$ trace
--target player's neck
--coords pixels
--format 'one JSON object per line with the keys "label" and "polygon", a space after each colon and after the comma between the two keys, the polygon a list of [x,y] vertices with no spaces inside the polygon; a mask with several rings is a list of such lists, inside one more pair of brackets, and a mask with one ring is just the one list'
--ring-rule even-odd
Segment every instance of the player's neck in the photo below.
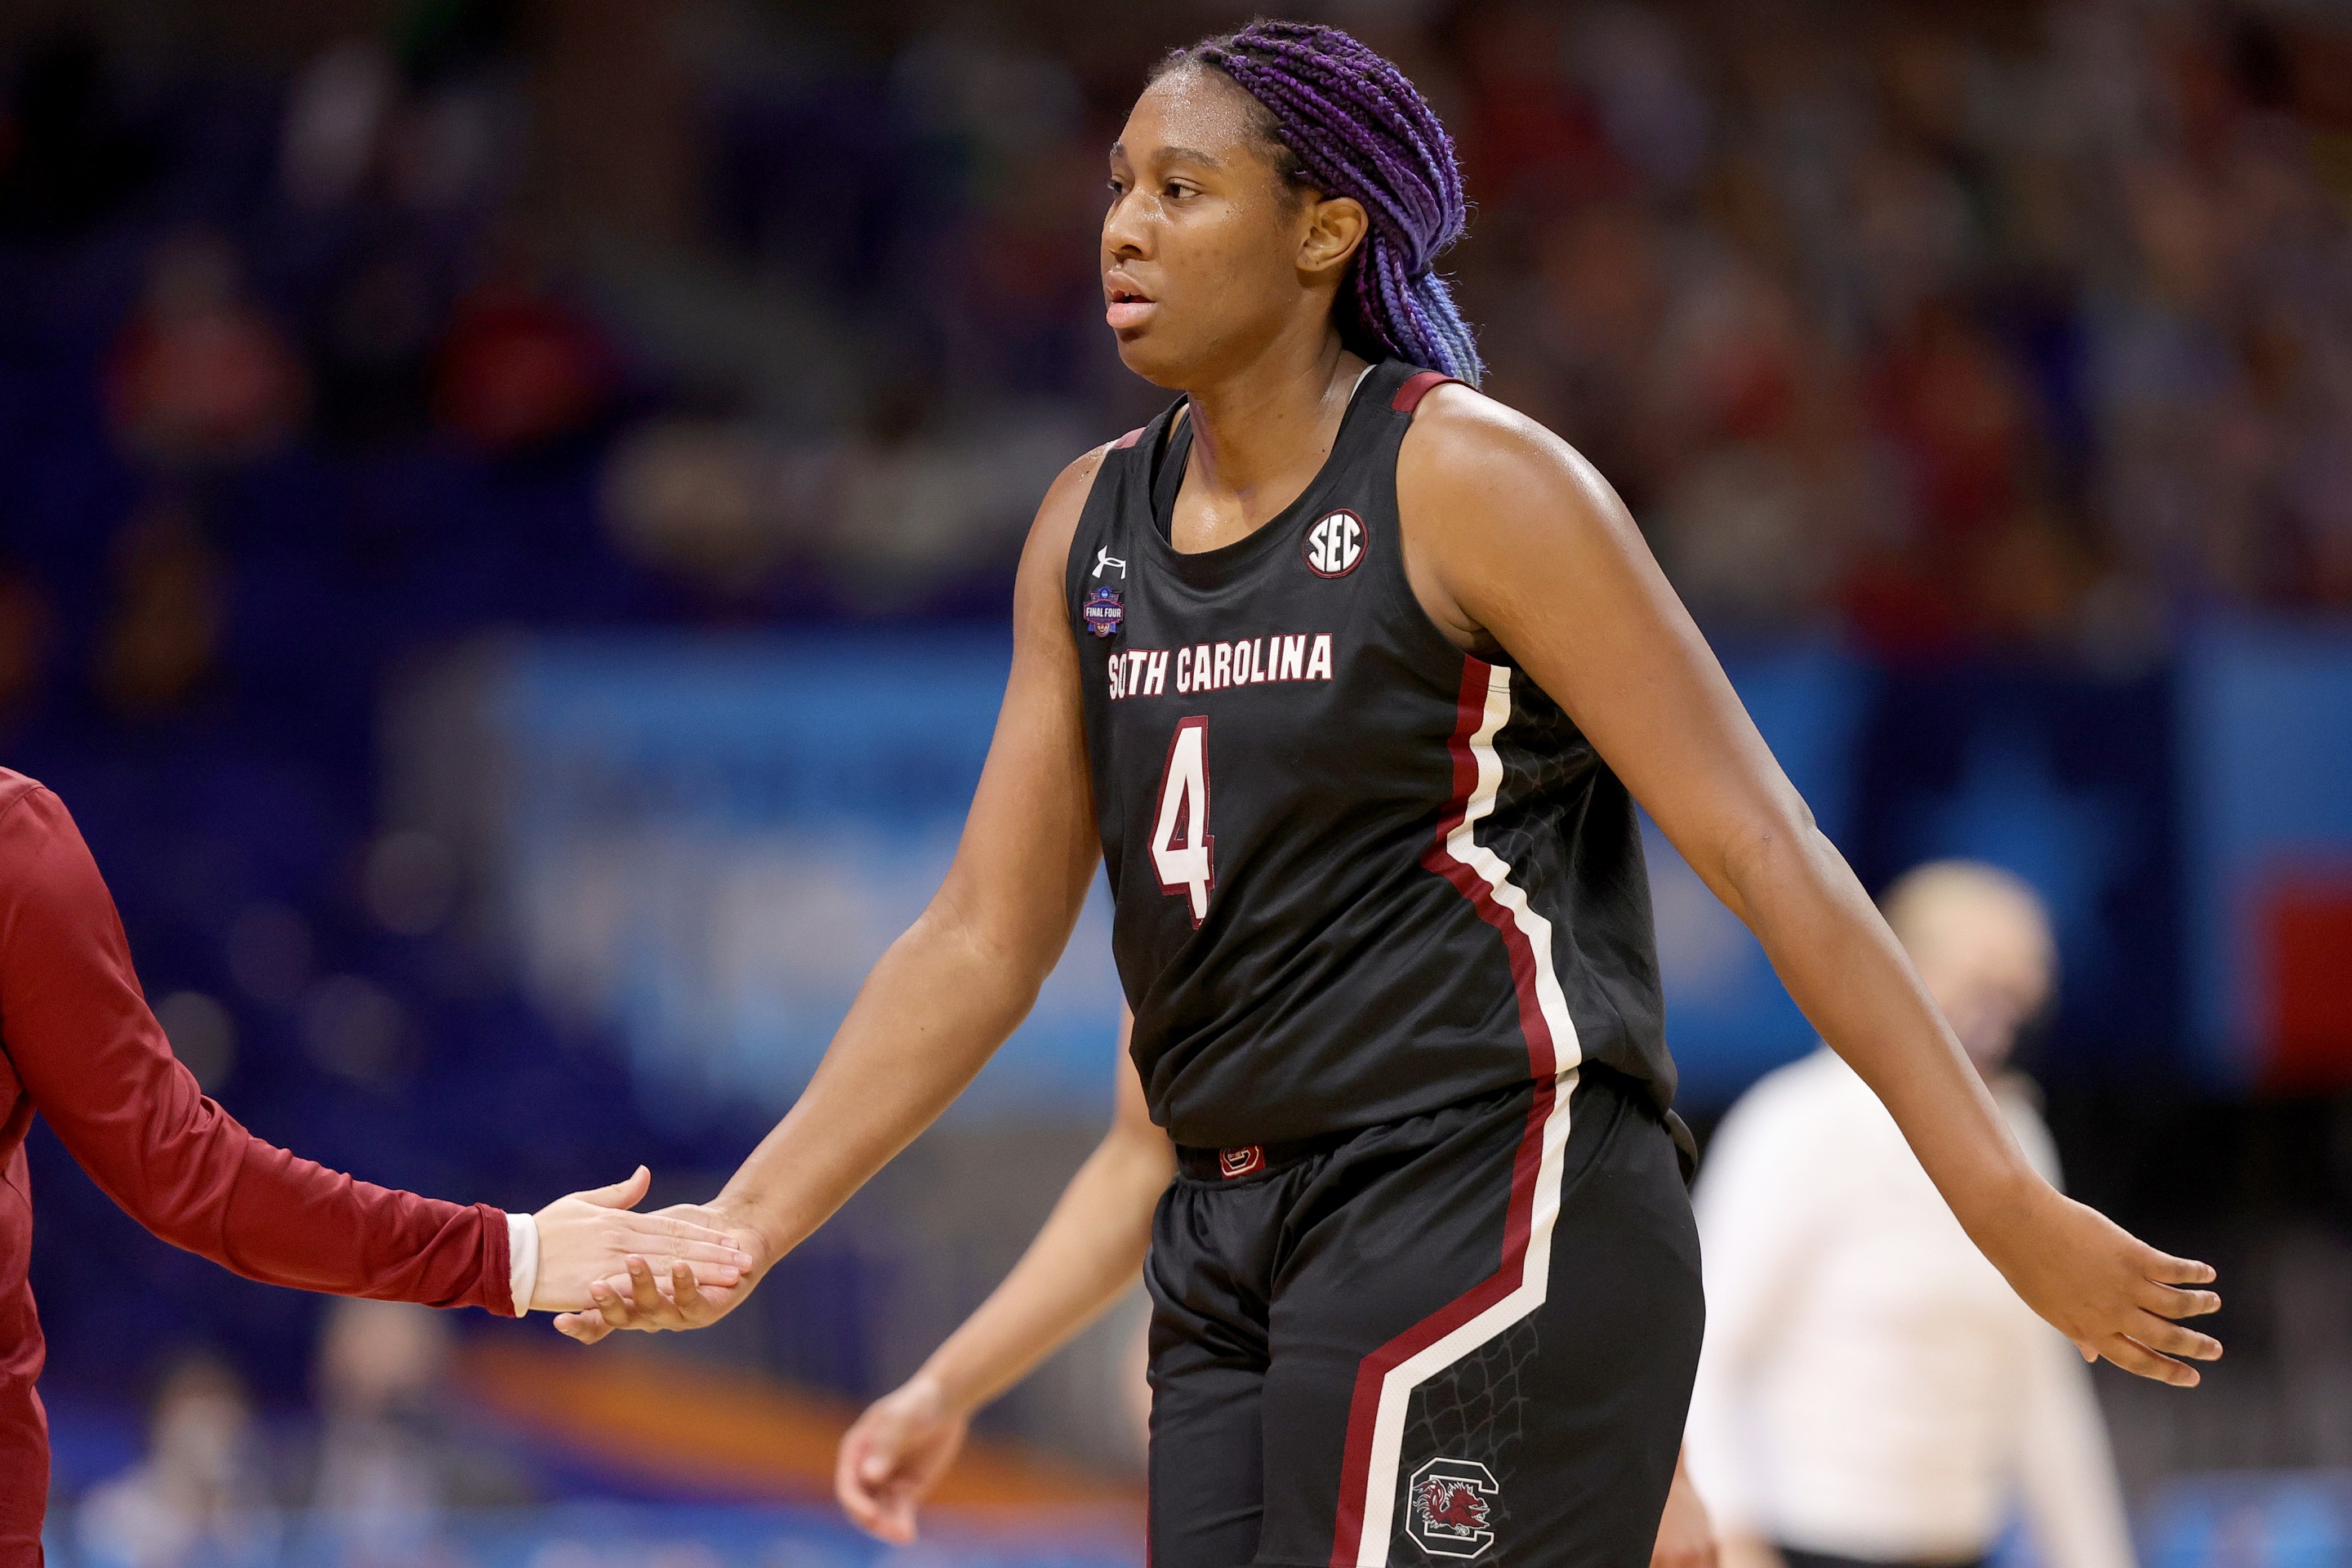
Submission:
{"label": "player's neck", "polygon": [[1230,375],[1187,391],[1192,443],[1184,482],[1185,497],[1246,531],[1272,519],[1306,489],[1328,456],[1363,364],[1326,331],[1297,343],[1279,342]]}

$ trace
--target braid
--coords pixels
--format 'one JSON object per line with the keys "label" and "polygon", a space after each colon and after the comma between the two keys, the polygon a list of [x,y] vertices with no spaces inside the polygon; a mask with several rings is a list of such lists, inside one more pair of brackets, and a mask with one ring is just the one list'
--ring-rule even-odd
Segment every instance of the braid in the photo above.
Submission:
{"label": "braid", "polygon": [[1328,196],[1349,196],[1364,205],[1371,226],[1353,264],[1353,286],[1343,289],[1339,325],[1349,346],[1376,358],[1392,354],[1475,384],[1484,369],[1473,335],[1433,264],[1465,227],[1466,206],[1453,141],[1425,100],[1395,65],[1344,31],[1318,24],[1261,19],[1233,34],[1208,39],[1166,57],[1154,76],[1191,65],[1217,69],[1243,89],[1262,109],[1285,177]]}

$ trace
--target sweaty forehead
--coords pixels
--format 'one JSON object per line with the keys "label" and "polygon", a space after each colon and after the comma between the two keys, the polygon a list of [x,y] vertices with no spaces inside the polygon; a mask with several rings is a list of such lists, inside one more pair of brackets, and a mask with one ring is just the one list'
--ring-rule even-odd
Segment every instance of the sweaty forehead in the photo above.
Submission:
{"label": "sweaty forehead", "polygon": [[1250,158],[1264,161],[1255,123],[1256,105],[1244,90],[1218,71],[1198,67],[1180,67],[1150,84],[1136,102],[1122,131],[1117,150],[1139,165],[1184,153],[1220,164]]}

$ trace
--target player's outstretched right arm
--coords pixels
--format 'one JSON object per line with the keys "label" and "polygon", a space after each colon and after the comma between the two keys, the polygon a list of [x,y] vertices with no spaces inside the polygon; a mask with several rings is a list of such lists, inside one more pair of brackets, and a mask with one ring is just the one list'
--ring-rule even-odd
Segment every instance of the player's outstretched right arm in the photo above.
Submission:
{"label": "player's outstretched right arm", "polygon": [[1125,1047],[1131,1019],[1122,1022],[1118,1109],[1113,1127],[1069,1184],[1041,1231],[1003,1283],[904,1384],[869,1407],[844,1437],[836,1462],[836,1493],[853,1521],[882,1540],[901,1544],[916,1538],[917,1510],[956,1458],[972,1416],[1095,1320],[1135,1283],[1148,1247],[1154,1209],[1174,1172],[1173,1150],[1166,1135],[1150,1118],[1140,1083]]}
{"label": "player's outstretched right arm", "polygon": [[[755,1258],[755,1278],[796,1246],[947,1107],[1024,1017],[1069,939],[1100,858],[1086,754],[1077,656],[1064,597],[1067,553],[1101,455],[1099,450],[1069,466],[1047,493],[1024,551],[1014,600],[1014,658],[993,740],[952,865],[929,906],[874,966],[804,1093],[707,1208],[681,1213],[745,1241]],[[557,1320],[565,1333],[591,1342],[613,1328],[670,1329],[701,1326],[733,1308],[749,1291],[709,1292],[633,1262],[627,1275],[593,1287],[593,1309]]]}

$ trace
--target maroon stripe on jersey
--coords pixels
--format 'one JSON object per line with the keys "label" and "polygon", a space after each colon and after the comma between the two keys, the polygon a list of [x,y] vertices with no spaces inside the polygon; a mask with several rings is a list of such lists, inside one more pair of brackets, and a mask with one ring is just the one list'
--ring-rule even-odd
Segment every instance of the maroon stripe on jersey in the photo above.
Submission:
{"label": "maroon stripe on jersey", "polygon": [[1512,916],[1495,900],[1492,889],[1475,870],[1453,856],[1447,844],[1467,816],[1477,784],[1478,766],[1472,742],[1484,723],[1486,703],[1495,666],[1466,655],[1457,710],[1457,728],[1450,745],[1454,763],[1454,793],[1433,842],[1422,858],[1424,868],[1446,879],[1504,938],[1519,1007],[1523,1032],[1529,1049],[1531,1077],[1547,1081],[1557,1074],[1557,1053],[1549,1022],[1542,1010],[1537,984],[1538,965],[1532,947]]}
{"label": "maroon stripe on jersey", "polygon": [[1398,413],[1412,414],[1423,397],[1438,386],[1451,382],[1458,384],[1458,379],[1433,371],[1423,371],[1415,374],[1403,382],[1392,396],[1391,408]]}
{"label": "maroon stripe on jersey", "polygon": [[1364,1514],[1376,1421],[1385,1378],[1399,1365],[1499,1301],[1517,1288],[1525,1275],[1547,1123],[1554,1111],[1558,1091],[1553,1042],[1538,998],[1534,953],[1515,921],[1496,902],[1486,881],[1448,852],[1448,840],[1467,816],[1477,786],[1478,766],[1472,742],[1483,726],[1493,665],[1465,657],[1456,730],[1450,744],[1454,763],[1454,791],[1433,843],[1422,863],[1451,882],[1505,939],[1527,1038],[1536,1096],[1515,1154],[1500,1264],[1496,1273],[1362,1360],[1351,1398],[1329,1568],[1355,1568],[1367,1523]]}

